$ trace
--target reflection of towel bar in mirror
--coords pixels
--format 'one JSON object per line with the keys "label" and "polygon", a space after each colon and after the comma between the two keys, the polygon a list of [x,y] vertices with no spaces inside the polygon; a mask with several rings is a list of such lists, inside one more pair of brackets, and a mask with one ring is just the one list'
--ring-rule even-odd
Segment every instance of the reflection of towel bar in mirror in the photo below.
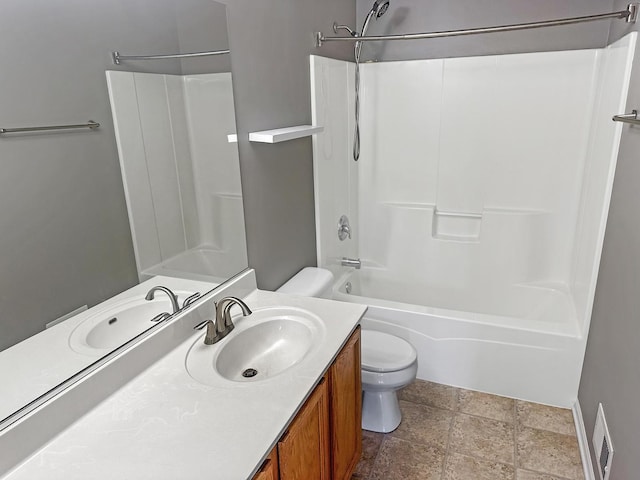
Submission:
{"label": "reflection of towel bar in mirror", "polygon": [[640,119],[638,119],[638,111],[634,109],[631,113],[624,114],[612,116],[612,120],[614,121],[632,124],[635,125],[640,125]]}
{"label": "reflection of towel bar in mirror", "polygon": [[31,127],[9,128],[0,128],[0,134],[14,133],[31,132],[43,131],[60,130],[75,129],[88,128],[94,130],[100,127],[100,123],[98,123],[90,119],[86,124],[79,124],[57,125],[49,126]]}
{"label": "reflection of towel bar in mirror", "polygon": [[112,52],[112,57],[114,65],[120,65],[121,61],[134,60],[145,60],[168,59],[176,59],[189,58],[229,54],[230,50],[222,50],[186,53],[175,54],[155,55],[122,55],[117,51]]}

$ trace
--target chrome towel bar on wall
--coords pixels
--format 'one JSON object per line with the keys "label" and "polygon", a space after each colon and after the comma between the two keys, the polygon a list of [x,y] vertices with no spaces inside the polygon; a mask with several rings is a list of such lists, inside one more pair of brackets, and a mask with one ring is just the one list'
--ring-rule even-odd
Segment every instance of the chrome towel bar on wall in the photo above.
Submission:
{"label": "chrome towel bar on wall", "polygon": [[100,123],[96,122],[90,119],[86,124],[78,124],[56,125],[33,127],[5,128],[0,128],[0,134],[17,133],[31,132],[46,131],[58,130],[77,129],[86,128],[94,130],[100,127]]}
{"label": "chrome towel bar on wall", "polygon": [[631,113],[616,115],[612,117],[613,122],[614,121],[632,124],[635,125],[640,125],[640,119],[638,119],[638,111],[634,109]]}

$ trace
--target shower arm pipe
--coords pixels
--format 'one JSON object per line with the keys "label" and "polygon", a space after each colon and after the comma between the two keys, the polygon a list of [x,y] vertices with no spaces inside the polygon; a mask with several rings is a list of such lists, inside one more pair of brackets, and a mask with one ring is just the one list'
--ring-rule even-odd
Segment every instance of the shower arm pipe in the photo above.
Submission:
{"label": "shower arm pipe", "polygon": [[316,32],[316,46],[320,48],[325,42],[340,41],[360,42],[371,41],[412,40],[472,35],[476,34],[495,33],[506,32],[547,27],[568,25],[588,22],[609,19],[624,19],[628,23],[636,23],[640,3],[629,3],[626,10],[615,12],[600,14],[545,21],[499,26],[434,32],[391,35],[344,37],[325,37],[322,32]]}
{"label": "shower arm pipe", "polygon": [[208,51],[188,53],[152,55],[122,55],[117,51],[112,52],[112,60],[115,65],[120,65],[121,61],[134,60],[146,60],[169,59],[173,59],[192,58],[209,56],[229,54],[231,50],[227,49],[226,50]]}

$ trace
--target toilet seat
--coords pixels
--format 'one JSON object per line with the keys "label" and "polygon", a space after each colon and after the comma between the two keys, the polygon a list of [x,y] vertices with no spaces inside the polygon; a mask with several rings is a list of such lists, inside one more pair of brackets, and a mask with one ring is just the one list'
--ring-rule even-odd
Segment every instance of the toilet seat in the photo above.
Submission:
{"label": "toilet seat", "polygon": [[361,359],[362,369],[366,371],[381,373],[394,372],[406,369],[416,362],[417,358],[417,353],[413,346],[404,340],[396,336],[377,331],[363,329],[361,333]]}

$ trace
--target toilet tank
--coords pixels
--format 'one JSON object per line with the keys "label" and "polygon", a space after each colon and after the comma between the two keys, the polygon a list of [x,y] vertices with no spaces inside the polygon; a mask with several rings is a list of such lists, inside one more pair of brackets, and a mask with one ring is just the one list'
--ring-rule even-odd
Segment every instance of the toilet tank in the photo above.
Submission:
{"label": "toilet tank", "polygon": [[279,288],[277,292],[282,293],[313,297],[325,298],[330,299],[332,296],[332,287],[334,278],[332,273],[328,270],[322,268],[312,267],[305,267]]}

